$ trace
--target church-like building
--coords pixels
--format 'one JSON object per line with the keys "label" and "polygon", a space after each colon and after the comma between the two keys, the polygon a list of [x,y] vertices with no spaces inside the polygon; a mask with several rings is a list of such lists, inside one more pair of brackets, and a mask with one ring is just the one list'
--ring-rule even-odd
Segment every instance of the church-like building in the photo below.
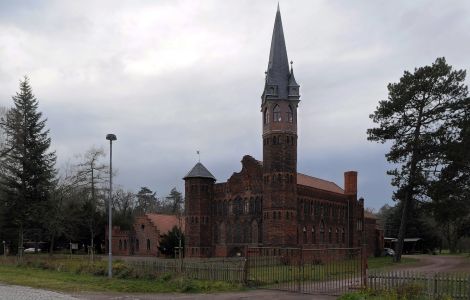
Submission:
{"label": "church-like building", "polygon": [[243,157],[241,171],[232,175],[226,182],[216,183],[216,179],[201,163],[197,163],[184,178],[185,182],[185,253],[186,257],[203,257],[243,255],[247,247],[297,247],[310,248],[343,247],[360,247],[365,240],[364,225],[364,199],[357,199],[357,171],[344,172],[344,186],[340,187],[335,183],[297,172],[297,112],[300,100],[300,87],[294,76],[293,68],[289,66],[280,12],[278,7],[275,20],[264,89],[261,98],[263,160],[259,161],[248,155]]}

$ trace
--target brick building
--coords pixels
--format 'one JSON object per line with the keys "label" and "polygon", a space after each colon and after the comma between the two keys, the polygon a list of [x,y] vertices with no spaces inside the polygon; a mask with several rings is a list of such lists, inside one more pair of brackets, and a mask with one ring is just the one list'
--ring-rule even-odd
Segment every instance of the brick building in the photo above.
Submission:
{"label": "brick building", "polygon": [[[172,230],[173,227],[184,228],[184,222],[174,215],[168,215],[152,213],[148,213],[137,217],[134,222],[133,226],[131,230],[123,230],[118,226],[113,226],[112,237],[112,247],[114,255],[128,255],[151,256],[161,256],[158,248],[160,244],[160,237]],[[108,231],[106,227],[105,235],[106,237],[106,251],[108,248],[107,244],[108,240]]]}
{"label": "brick building", "polygon": [[226,182],[216,183],[216,179],[201,163],[197,163],[184,178],[185,182],[185,223],[185,252],[187,257],[201,257],[242,255],[247,246],[302,247],[316,248],[327,247],[358,247],[363,243],[364,233],[364,199],[357,199],[357,171],[344,172],[344,184],[343,188],[332,182],[297,172],[297,111],[300,100],[299,85],[295,80],[293,68],[289,66],[280,13],[278,8],[275,19],[264,89],[261,98],[263,161],[259,161],[248,155],[243,157],[241,171],[232,175]]}

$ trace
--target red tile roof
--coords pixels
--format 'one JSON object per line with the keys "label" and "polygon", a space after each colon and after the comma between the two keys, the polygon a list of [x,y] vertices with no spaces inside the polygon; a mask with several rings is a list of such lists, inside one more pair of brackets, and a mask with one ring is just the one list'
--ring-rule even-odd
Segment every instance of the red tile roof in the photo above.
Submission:
{"label": "red tile roof", "polygon": [[306,175],[301,173],[297,173],[297,184],[312,187],[318,189],[336,193],[343,194],[344,194],[344,190],[337,185],[333,182]]}
{"label": "red tile roof", "polygon": [[[171,231],[174,226],[180,227],[180,223],[178,217],[175,215],[169,215],[159,214],[149,213],[145,215],[147,216],[147,217],[156,228],[160,231],[160,235],[166,234],[167,232]],[[183,221],[183,217],[181,220],[181,226],[184,227]]]}

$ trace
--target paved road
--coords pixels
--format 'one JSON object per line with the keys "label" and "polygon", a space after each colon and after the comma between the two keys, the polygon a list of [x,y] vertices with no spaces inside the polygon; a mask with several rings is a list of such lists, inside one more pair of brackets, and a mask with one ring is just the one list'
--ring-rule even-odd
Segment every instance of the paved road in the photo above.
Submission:
{"label": "paved road", "polygon": [[156,299],[161,300],[204,300],[208,299],[223,300],[259,299],[264,300],[312,300],[310,299],[319,300],[333,300],[337,298],[333,296],[319,295],[310,295],[277,291],[259,290],[254,291],[231,293],[209,294],[131,294],[127,295],[119,294],[82,294],[75,296],[80,299],[95,300],[152,300]]}
{"label": "paved road", "polygon": [[198,300],[208,299],[225,300],[257,299],[266,300],[305,300],[309,299],[322,300],[332,300],[337,298],[330,296],[318,296],[275,291],[260,290],[245,292],[230,293],[210,294],[134,294],[112,293],[101,293],[97,294],[91,293],[83,293],[71,295],[45,290],[29,288],[29,287],[0,284],[0,299],[5,300],[152,300],[156,299],[161,300],[187,300],[191,299]]}

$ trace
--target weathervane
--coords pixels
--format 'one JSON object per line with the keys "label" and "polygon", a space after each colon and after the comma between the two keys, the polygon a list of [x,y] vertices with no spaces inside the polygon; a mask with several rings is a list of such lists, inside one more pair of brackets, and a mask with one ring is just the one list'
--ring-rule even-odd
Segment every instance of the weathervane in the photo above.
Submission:
{"label": "weathervane", "polygon": [[197,149],[198,161],[200,164],[200,151],[198,150]]}

